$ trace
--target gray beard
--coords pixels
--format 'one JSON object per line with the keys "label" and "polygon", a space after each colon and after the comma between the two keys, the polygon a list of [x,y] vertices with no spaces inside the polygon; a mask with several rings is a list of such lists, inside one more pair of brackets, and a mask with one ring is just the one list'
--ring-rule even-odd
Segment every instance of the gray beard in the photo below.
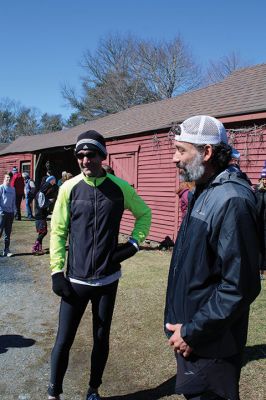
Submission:
{"label": "gray beard", "polygon": [[181,180],[189,182],[196,181],[198,180],[204,175],[205,169],[204,165],[202,164],[203,160],[203,155],[199,153],[197,153],[195,157],[190,163],[186,164],[184,164],[180,163],[178,167],[182,169],[180,176]]}

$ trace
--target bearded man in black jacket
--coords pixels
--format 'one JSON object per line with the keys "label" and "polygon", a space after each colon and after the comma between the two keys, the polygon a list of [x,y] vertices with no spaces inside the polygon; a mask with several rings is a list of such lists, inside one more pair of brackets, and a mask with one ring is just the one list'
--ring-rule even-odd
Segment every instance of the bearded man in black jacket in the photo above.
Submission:
{"label": "bearded man in black jacket", "polygon": [[196,187],[190,198],[187,213],[180,228],[173,252],[169,273],[165,312],[165,328],[170,345],[174,348],[177,362],[176,394],[184,394],[186,399],[201,400],[239,400],[239,382],[242,356],[247,336],[249,307],[260,291],[260,279],[258,266],[259,244],[255,195],[244,175],[238,172],[230,172],[227,168],[231,155],[232,148],[228,145],[226,131],[221,122],[210,116],[195,116],[186,120],[175,130],[175,153],[173,159],[184,181],[195,181]]}

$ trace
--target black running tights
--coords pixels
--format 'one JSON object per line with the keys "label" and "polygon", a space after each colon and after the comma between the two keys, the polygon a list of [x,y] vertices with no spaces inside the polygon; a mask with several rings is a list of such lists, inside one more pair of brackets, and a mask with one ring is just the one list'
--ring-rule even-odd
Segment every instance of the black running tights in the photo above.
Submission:
{"label": "black running tights", "polygon": [[78,326],[90,300],[92,304],[93,332],[93,347],[91,355],[91,372],[89,384],[92,388],[98,388],[102,382],[102,377],[109,353],[109,336],[117,289],[118,281],[105,286],[91,286],[72,283],[74,292],[73,299],[66,301],[62,298],[61,303],[59,317],[59,326],[56,341],[51,356],[51,377],[48,392],[50,396],[56,396],[63,392],[62,388],[64,376],[68,366],[69,356],[69,352],[74,340]]}

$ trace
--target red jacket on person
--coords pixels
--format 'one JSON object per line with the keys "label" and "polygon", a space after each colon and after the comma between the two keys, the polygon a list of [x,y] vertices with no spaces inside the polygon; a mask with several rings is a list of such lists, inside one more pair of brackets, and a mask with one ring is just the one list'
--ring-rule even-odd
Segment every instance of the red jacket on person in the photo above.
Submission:
{"label": "red jacket on person", "polygon": [[16,194],[17,195],[24,195],[24,180],[21,173],[17,172],[12,177],[10,182],[10,186],[15,188]]}

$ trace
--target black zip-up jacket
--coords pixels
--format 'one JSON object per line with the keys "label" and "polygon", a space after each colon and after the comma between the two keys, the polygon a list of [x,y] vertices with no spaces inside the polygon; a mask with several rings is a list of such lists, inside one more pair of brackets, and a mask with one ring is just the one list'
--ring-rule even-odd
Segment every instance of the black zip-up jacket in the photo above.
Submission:
{"label": "black zip-up jacket", "polygon": [[[185,341],[192,347],[194,353],[202,357],[219,358],[227,357],[242,351],[246,341],[249,311],[249,306],[256,297],[260,291],[260,282],[258,266],[259,252],[259,245],[255,196],[249,184],[237,174],[225,171],[220,174],[197,195],[197,190],[191,198],[187,214],[181,226],[173,252],[169,273],[165,312],[165,323],[182,324],[181,335]],[[168,338],[173,333],[166,331]]]}
{"label": "black zip-up jacket", "polygon": [[257,206],[259,222],[259,232],[261,243],[261,254],[260,259],[259,266],[261,270],[265,270],[266,268],[266,190],[263,188],[259,188],[261,189],[256,188],[255,193],[255,194],[257,201]]}
{"label": "black zip-up jacket", "polygon": [[85,282],[89,280],[105,277],[112,274],[121,268],[120,264],[111,260],[117,248],[120,224],[123,213],[127,208],[135,216],[135,224],[131,236],[139,243],[145,239],[149,231],[151,220],[151,210],[131,186],[125,181],[111,174],[98,178],[89,178],[82,173],[67,181],[60,187],[58,197],[54,209],[51,222],[50,257],[52,272],[59,272],[64,268],[66,252],[65,247],[66,241],[69,235],[69,251],[66,273],[68,277],[77,279]]}
{"label": "black zip-up jacket", "polygon": [[[35,193],[36,196],[39,191],[44,194],[46,199],[56,199],[57,194],[58,192],[58,188],[56,184],[52,185],[52,184],[48,182],[45,182],[41,184],[41,185],[38,192]],[[40,208],[38,204],[38,201],[35,201],[35,219],[38,220],[44,220],[48,217],[49,213],[49,208],[50,202],[46,207]]]}

